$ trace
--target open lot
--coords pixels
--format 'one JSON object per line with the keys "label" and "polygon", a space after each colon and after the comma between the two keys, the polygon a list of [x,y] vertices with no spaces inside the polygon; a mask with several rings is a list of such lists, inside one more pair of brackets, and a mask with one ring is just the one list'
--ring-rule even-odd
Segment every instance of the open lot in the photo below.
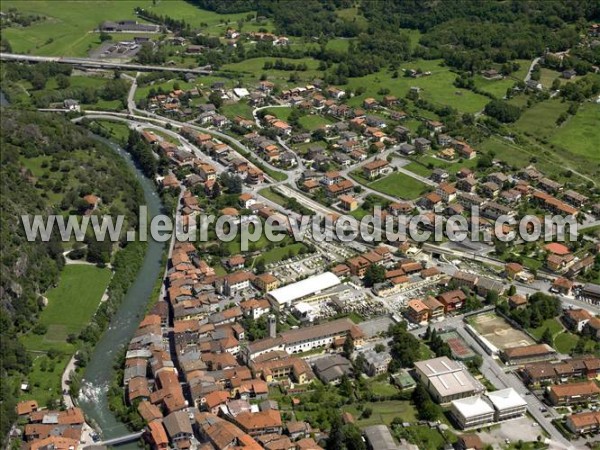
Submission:
{"label": "open lot", "polygon": [[510,348],[530,345],[535,344],[534,340],[521,331],[512,327],[502,318],[492,313],[473,316],[471,320],[472,326],[484,337],[494,345],[500,349]]}

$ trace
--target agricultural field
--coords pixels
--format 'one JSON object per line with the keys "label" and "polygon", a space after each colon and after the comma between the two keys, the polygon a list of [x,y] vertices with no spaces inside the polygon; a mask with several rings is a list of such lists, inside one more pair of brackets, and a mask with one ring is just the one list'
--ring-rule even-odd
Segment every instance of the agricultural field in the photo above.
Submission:
{"label": "agricultural field", "polygon": [[419,197],[424,193],[428,191],[428,187],[423,183],[403,173],[394,173],[370,184],[368,186],[383,193],[403,199],[411,200]]}
{"label": "agricultural field", "polygon": [[[285,58],[259,57],[245,60],[241,62],[235,63],[224,64],[221,69],[238,79],[243,81],[247,85],[257,85],[262,74],[266,74],[268,80],[277,84],[282,88],[290,87],[309,83],[316,78],[320,77],[322,73],[318,69],[318,61],[311,58],[301,58],[297,59]],[[266,70],[263,68],[266,61],[274,62],[278,59],[282,59],[284,63],[299,64],[306,64],[308,70],[302,71],[294,71],[278,70],[272,69]],[[299,82],[289,82],[291,74],[298,74]]]}
{"label": "agricultural field", "polygon": [[497,98],[503,98],[506,94],[507,89],[511,88],[515,84],[516,80],[509,78],[505,78],[497,80],[489,80],[480,75],[474,77],[476,87],[495,96]]}
{"label": "agricultural field", "polygon": [[318,115],[307,115],[300,118],[299,122],[302,127],[310,131],[317,129],[323,126],[333,124],[330,120],[325,117]]}
{"label": "agricultural field", "polygon": [[569,104],[558,99],[550,99],[536,104],[522,113],[520,118],[513,126],[520,131],[533,134],[538,138],[548,138],[557,130],[556,121],[560,114],[567,111]]}

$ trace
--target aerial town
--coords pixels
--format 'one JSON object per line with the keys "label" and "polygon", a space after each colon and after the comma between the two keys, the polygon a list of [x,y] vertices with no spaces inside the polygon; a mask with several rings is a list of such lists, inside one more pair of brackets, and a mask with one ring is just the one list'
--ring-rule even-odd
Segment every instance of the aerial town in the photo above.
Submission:
{"label": "aerial town", "polygon": [[[547,49],[537,58],[520,57],[522,73],[495,62],[467,72],[454,72],[444,95],[435,90],[449,72],[447,56],[425,57],[366,75],[341,75],[341,61],[322,59],[294,26],[282,27],[277,9],[263,17],[234,10],[216,13],[211,1],[191,2],[152,2],[162,13],[136,8],[135,17],[98,14],[87,54],[19,51],[22,37],[48,21],[49,11],[2,7],[2,39],[12,42],[12,52],[3,47],[1,88],[8,101],[2,108],[2,148],[15,148],[15,156],[1,155],[13,174],[2,188],[7,214],[71,214],[79,222],[108,215],[125,216],[123,233],[107,245],[90,235],[57,243],[25,240],[12,224],[1,240],[4,254],[2,295],[11,296],[3,337],[2,372],[10,381],[3,403],[11,406],[5,448],[35,450],[122,448],[228,450],[600,449],[600,199],[597,122],[600,117],[600,24],[583,18],[572,52]],[[209,224],[205,240],[153,239],[140,245],[145,212],[137,217],[139,205],[148,205],[148,216],[171,216],[177,230],[194,231],[203,216],[225,218],[238,229],[282,223],[276,240],[263,235],[244,245],[243,236],[222,240],[215,224]],[[417,224],[410,234],[373,240],[339,235],[352,219],[366,232],[383,231],[384,223]],[[558,139],[583,114],[588,114],[581,153],[562,151]],[[315,217],[336,236],[325,240],[311,227],[298,239],[296,225],[305,216]],[[192,34],[176,8],[197,10],[203,33]],[[364,22],[384,20],[351,2],[340,2]],[[447,232],[463,231],[464,239],[435,238],[439,223]],[[577,236],[557,234],[561,220],[577,228]],[[331,39],[355,47],[362,43],[363,36]],[[44,279],[37,265],[50,262],[54,271]],[[36,288],[14,283],[29,276]],[[421,34],[422,49],[432,45],[426,33]],[[30,306],[14,306],[28,294]],[[20,318],[27,307],[33,320]],[[63,151],[51,143],[60,136]],[[461,230],[456,217],[470,224]]]}

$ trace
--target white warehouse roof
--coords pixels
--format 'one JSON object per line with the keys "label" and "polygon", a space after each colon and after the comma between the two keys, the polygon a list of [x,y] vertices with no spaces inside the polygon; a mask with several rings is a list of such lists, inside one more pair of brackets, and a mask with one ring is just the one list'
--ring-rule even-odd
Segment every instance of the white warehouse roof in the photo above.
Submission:
{"label": "white warehouse roof", "polygon": [[280,305],[288,304],[289,306],[294,301],[315,293],[341,284],[340,279],[334,274],[330,272],[325,272],[283,287],[270,291],[268,295]]}
{"label": "white warehouse roof", "polygon": [[525,406],[527,404],[525,400],[517,393],[515,389],[511,388],[507,388],[501,390],[489,392],[488,391],[487,396],[490,401],[498,411]]}
{"label": "white warehouse roof", "polygon": [[454,408],[466,419],[494,413],[494,410],[480,395],[454,400],[451,403]]}

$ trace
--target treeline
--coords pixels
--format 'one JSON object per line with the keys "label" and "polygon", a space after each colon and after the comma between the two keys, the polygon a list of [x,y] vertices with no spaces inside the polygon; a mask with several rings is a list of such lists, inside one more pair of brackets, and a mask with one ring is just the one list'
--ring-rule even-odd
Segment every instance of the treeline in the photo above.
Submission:
{"label": "treeline", "polygon": [[159,15],[149,10],[138,7],[135,7],[134,11],[138,17],[142,18],[154,23],[164,26],[174,33],[179,33],[191,30],[191,26],[183,19],[174,19],[168,16]]}
{"label": "treeline", "polygon": [[159,165],[159,161],[155,155],[150,144],[146,143],[138,132],[134,130],[130,130],[128,139],[125,148],[128,153],[130,153],[136,163],[147,177],[153,179],[158,172]]}
{"label": "treeline", "polygon": [[226,1],[218,0],[185,0],[189,3],[203,9],[216,12],[220,14],[247,12],[253,11],[257,8],[258,0],[230,0]]}

